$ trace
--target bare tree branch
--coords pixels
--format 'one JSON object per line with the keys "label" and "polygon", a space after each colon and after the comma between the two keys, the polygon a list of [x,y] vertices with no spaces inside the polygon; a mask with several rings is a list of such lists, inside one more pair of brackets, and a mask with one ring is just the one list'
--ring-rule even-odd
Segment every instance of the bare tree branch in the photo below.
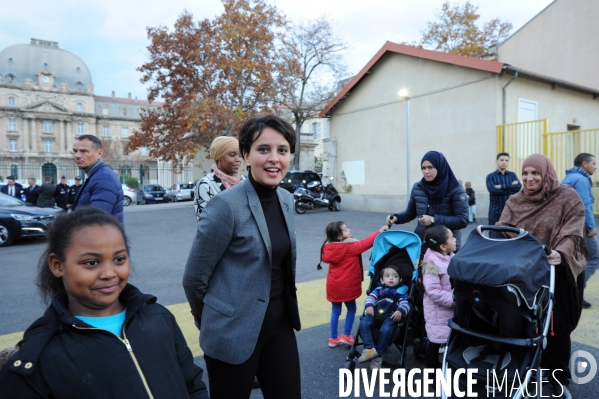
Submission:
{"label": "bare tree branch", "polygon": [[[280,105],[286,112],[290,113],[298,135],[295,152],[293,168],[299,168],[300,154],[300,132],[304,121],[316,117],[322,108],[333,98],[335,81],[346,71],[341,54],[347,48],[346,44],[336,37],[328,20],[324,16],[315,20],[297,25],[283,40],[284,53],[288,66],[281,76],[281,85],[286,88],[280,100]],[[328,78],[330,89],[322,84]]]}

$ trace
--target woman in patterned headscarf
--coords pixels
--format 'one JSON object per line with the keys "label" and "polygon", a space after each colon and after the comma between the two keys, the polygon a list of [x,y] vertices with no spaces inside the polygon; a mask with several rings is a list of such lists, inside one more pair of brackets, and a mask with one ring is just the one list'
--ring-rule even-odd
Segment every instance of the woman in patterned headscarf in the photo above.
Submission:
{"label": "woman in patterned headscarf", "polygon": [[547,157],[541,154],[533,154],[526,158],[522,166],[522,190],[509,198],[497,225],[516,227],[526,230],[536,237],[540,243],[548,245],[552,250],[548,258],[550,264],[556,266],[555,287],[555,306],[553,312],[553,325],[554,335],[548,335],[547,347],[543,353],[541,367],[551,369],[549,379],[558,394],[562,393],[559,384],[564,387],[564,398],[568,397],[567,388],[571,375],[569,369],[570,352],[571,348],[570,334],[575,329],[581,314],[581,306],[584,283],[584,270],[586,262],[584,257],[585,247],[584,229],[585,211],[581,198],[572,187],[560,184],[553,165]]}
{"label": "woman in patterned headscarf", "polygon": [[197,183],[194,194],[194,205],[196,216],[198,220],[205,206],[210,199],[222,191],[235,185],[241,182],[244,178],[240,173],[241,158],[238,140],[233,137],[219,136],[213,140],[210,149],[210,157],[215,161],[211,167],[212,171]]}
{"label": "woman in patterned headscarf", "polygon": [[415,232],[422,240],[427,227],[442,224],[452,231],[457,243],[457,249],[461,247],[461,230],[468,225],[468,198],[464,188],[459,184],[443,154],[435,151],[429,151],[422,158],[421,166],[423,178],[413,186],[406,210],[402,212],[387,216],[387,224],[400,224],[407,223],[418,217],[418,223]]}

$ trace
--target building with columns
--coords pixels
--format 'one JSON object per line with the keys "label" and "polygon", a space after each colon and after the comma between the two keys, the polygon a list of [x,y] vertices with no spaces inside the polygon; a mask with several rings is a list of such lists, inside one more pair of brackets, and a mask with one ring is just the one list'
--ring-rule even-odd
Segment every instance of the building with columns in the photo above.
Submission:
{"label": "building with columns", "polygon": [[[116,97],[114,92],[109,96],[95,96],[91,73],[85,63],[78,56],[60,48],[57,42],[32,39],[30,43],[13,45],[0,51],[0,176],[15,175],[23,184],[30,175],[41,181],[44,175],[53,176],[55,183],[61,175],[65,175],[71,184],[77,174],[81,173],[74,164],[71,148],[77,136],[84,134],[92,134],[103,140],[104,160],[116,170],[119,175],[139,177],[142,166],[148,170],[159,169],[158,161],[149,158],[145,147],[129,154],[125,149],[130,137],[141,122],[140,115],[143,109],[160,107],[161,103],[153,103],[128,96],[124,98]],[[157,176],[146,181],[158,182]]]}

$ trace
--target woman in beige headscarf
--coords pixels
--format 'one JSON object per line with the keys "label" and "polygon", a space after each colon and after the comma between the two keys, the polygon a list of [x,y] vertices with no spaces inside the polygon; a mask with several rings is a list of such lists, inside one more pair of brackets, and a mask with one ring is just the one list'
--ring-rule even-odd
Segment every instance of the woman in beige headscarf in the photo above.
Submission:
{"label": "woman in beige headscarf", "polygon": [[210,156],[214,162],[211,167],[212,171],[197,183],[195,190],[194,201],[194,206],[196,214],[196,218],[199,219],[204,207],[211,198],[222,191],[235,185],[241,182],[245,178],[240,174],[241,158],[238,140],[234,137],[220,136],[213,140],[210,149]]}
{"label": "woman in beige headscarf", "polygon": [[571,348],[570,334],[576,327],[581,315],[581,306],[584,283],[585,251],[584,225],[585,211],[581,198],[572,187],[560,184],[551,161],[543,154],[534,154],[526,158],[522,166],[522,190],[509,198],[497,225],[516,227],[529,231],[540,243],[548,245],[552,250],[548,258],[550,264],[555,265],[556,270],[555,283],[555,306],[553,312],[553,329],[555,334],[548,336],[546,349],[542,355],[542,367],[550,369],[549,380],[556,390],[557,395],[561,394],[560,383],[564,390],[563,398],[571,397],[567,388],[571,375],[569,369],[570,352]]}

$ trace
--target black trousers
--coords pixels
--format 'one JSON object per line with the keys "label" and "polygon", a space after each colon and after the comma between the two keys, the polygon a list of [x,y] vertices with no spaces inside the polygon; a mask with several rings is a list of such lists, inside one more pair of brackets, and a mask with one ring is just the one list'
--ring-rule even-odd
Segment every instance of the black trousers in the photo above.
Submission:
{"label": "black trousers", "polygon": [[258,378],[264,399],[301,399],[301,386],[299,356],[296,338],[288,315],[286,311],[274,319],[263,322],[255,349],[249,359],[240,364],[232,364],[204,355],[208,374],[210,399],[241,399],[250,397],[254,376]]}
{"label": "black trousers", "polygon": [[441,362],[439,359],[439,351],[441,344],[428,341],[425,357],[426,365],[427,368],[441,368],[442,366]]}
{"label": "black trousers", "polygon": [[494,225],[499,221],[501,214],[501,213],[498,214],[493,212],[490,210],[489,209],[488,220],[488,225]]}
{"label": "black trousers", "polygon": [[557,270],[561,266],[556,266],[556,273],[555,300],[555,305],[553,313],[553,323],[554,335],[548,334],[547,341],[547,348],[542,352],[541,359],[541,366],[550,370],[549,381],[554,387],[559,383],[568,387],[571,377],[571,372],[569,368],[569,362],[571,354],[571,333],[575,328],[579,320],[581,311],[580,305],[582,301],[584,288],[584,272],[580,274],[576,280],[577,290],[568,285],[567,278],[562,270]]}

